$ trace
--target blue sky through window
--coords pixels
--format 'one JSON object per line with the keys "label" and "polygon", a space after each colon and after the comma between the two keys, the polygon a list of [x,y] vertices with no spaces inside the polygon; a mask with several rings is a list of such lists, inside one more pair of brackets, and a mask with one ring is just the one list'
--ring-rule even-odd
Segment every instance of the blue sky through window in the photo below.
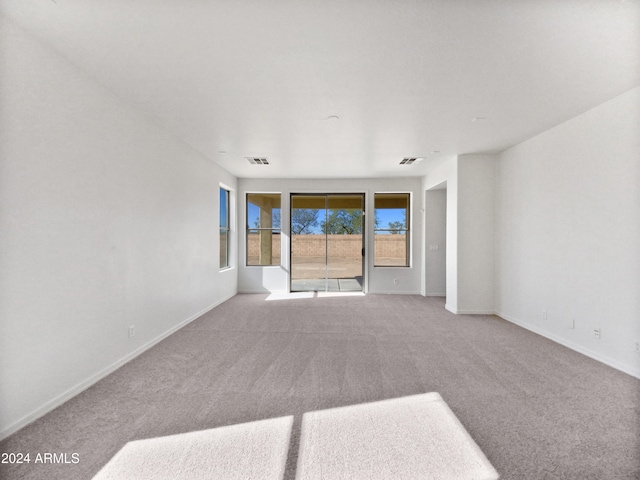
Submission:
{"label": "blue sky through window", "polygon": [[[401,222],[404,224],[404,228],[406,228],[405,214],[406,210],[402,208],[396,209],[376,209],[376,215],[378,220],[378,224],[377,228],[384,229],[388,229],[391,222]],[[378,232],[381,233],[386,233],[384,232]]]}
{"label": "blue sky through window", "polygon": [[220,227],[228,227],[228,220],[227,216],[228,212],[228,191],[220,187]]}
{"label": "blue sky through window", "polygon": [[[377,216],[379,221],[378,228],[383,229],[388,229],[391,222],[405,222],[405,209],[401,208],[396,209],[377,209]],[[248,205],[247,222],[249,229],[257,227],[259,219],[259,207],[249,201]],[[322,233],[321,227],[321,223],[325,218],[324,209],[318,212],[318,226],[312,228],[312,233]],[[280,218],[280,209],[274,209],[273,212],[274,217]],[[274,228],[279,228],[280,224],[274,224]],[[386,232],[378,232],[382,234]]]}
{"label": "blue sky through window", "polygon": [[[260,208],[256,205],[250,202],[248,204],[247,220],[247,224],[250,229],[254,228],[258,228],[259,224],[260,212]],[[272,220],[273,224],[272,227],[278,229],[280,228],[280,221],[281,217],[280,212],[280,208],[272,208]]]}

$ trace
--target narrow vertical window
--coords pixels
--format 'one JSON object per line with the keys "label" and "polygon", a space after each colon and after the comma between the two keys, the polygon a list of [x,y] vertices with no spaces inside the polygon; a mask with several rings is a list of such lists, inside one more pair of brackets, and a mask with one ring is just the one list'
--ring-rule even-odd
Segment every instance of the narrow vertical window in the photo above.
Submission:
{"label": "narrow vertical window", "polygon": [[220,267],[221,269],[229,267],[229,233],[230,229],[229,208],[229,191],[223,188],[220,188]]}
{"label": "narrow vertical window", "polygon": [[375,194],[374,199],[374,266],[398,266],[405,267],[409,266],[409,254],[410,250],[409,243],[409,217],[409,193],[388,194]]}
{"label": "narrow vertical window", "polygon": [[281,261],[281,194],[261,194],[247,194],[246,206],[247,210],[246,240],[247,266],[280,265]]}

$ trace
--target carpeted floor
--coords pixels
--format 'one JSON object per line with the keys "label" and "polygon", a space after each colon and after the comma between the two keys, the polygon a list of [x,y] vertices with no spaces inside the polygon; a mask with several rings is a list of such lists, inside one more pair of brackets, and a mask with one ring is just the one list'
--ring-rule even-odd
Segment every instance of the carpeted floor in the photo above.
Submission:
{"label": "carpeted floor", "polygon": [[76,464],[0,465],[1,479],[91,479],[127,442],[294,415],[285,479],[295,478],[302,416],[306,412],[438,391],[503,479],[640,479],[640,381],[493,316],[457,316],[445,311],[442,299],[400,295],[337,296],[265,301],[266,295],[238,295],[192,323],[59,408],[0,443],[0,452],[76,452],[80,461]]}

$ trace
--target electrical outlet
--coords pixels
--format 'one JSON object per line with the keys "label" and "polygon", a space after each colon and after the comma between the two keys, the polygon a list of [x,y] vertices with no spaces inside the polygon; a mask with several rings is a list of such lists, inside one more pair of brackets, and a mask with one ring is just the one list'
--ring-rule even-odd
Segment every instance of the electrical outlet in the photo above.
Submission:
{"label": "electrical outlet", "polygon": [[541,318],[544,320],[548,319],[547,318],[547,310],[545,309],[544,308],[541,312]]}
{"label": "electrical outlet", "polygon": [[400,284],[399,283],[398,279],[396,278],[393,279],[393,284],[396,285]]}
{"label": "electrical outlet", "polygon": [[597,328],[593,330],[593,335],[599,339],[601,338],[601,329],[599,328]]}
{"label": "electrical outlet", "polygon": [[635,344],[635,351],[636,353],[640,353],[640,341],[637,341],[636,339]]}
{"label": "electrical outlet", "polygon": [[135,325],[130,325],[129,328],[128,333],[129,331],[129,338],[131,338],[135,336]]}
{"label": "electrical outlet", "polygon": [[571,318],[571,324],[570,328],[573,329],[577,328],[576,327],[576,322],[575,318]]}

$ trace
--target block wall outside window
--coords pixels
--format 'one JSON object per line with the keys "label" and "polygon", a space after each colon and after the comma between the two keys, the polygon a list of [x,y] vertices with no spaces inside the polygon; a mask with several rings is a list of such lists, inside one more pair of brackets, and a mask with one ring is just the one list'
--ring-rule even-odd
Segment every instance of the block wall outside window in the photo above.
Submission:
{"label": "block wall outside window", "polygon": [[395,266],[406,267],[410,266],[409,257],[410,247],[409,242],[410,236],[409,213],[410,194],[406,193],[375,193],[374,198],[374,266]]}

